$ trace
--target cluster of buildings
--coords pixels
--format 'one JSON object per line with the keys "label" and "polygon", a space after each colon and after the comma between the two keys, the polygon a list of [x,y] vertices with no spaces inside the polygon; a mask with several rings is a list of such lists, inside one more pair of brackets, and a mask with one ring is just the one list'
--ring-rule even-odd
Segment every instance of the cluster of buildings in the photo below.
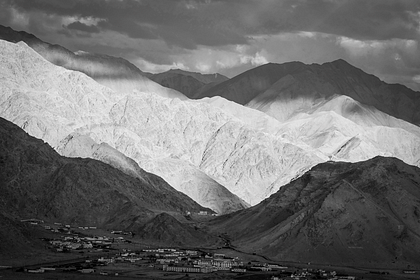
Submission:
{"label": "cluster of buildings", "polygon": [[57,252],[64,252],[68,250],[92,249],[96,249],[98,250],[109,249],[112,243],[116,241],[107,237],[101,236],[89,237],[69,236],[65,236],[61,239],[49,240],[49,242]]}
{"label": "cluster of buildings", "polygon": [[133,252],[129,249],[125,249],[121,252],[120,252],[114,256],[105,258],[106,257],[100,257],[100,258],[96,260],[96,262],[105,265],[109,265],[107,264],[122,262],[135,263],[143,259],[144,254],[142,254],[139,252]]}
{"label": "cluster of buildings", "polygon": [[[67,252],[71,250],[96,249],[94,250],[100,252],[105,249],[110,249],[113,243],[124,242],[129,242],[129,241],[120,236],[116,237],[100,236],[82,236],[72,230],[70,225],[63,225],[59,223],[55,223],[54,226],[45,225],[44,228],[51,231],[55,233],[61,233],[66,234],[59,238],[49,239],[43,239],[50,244],[55,251],[60,252]],[[80,230],[96,229],[96,227],[79,227]],[[113,234],[119,234],[123,232],[110,232]]]}
{"label": "cluster of buildings", "polygon": [[193,250],[161,249],[144,250],[155,255],[156,261],[155,267],[163,270],[169,272],[194,273],[209,273],[221,271],[227,272],[244,273],[248,271],[268,271],[284,269],[288,267],[283,267],[273,264],[264,264],[256,262],[248,263],[241,262],[237,257],[232,258],[228,257],[223,254],[214,254]]}
{"label": "cluster of buildings", "polygon": [[275,280],[288,279],[294,280],[315,279],[336,280],[354,280],[357,278],[354,276],[344,275],[340,275],[335,271],[328,271],[321,269],[312,269],[305,268],[294,271],[290,276],[284,278],[276,276],[272,276],[271,280]]}

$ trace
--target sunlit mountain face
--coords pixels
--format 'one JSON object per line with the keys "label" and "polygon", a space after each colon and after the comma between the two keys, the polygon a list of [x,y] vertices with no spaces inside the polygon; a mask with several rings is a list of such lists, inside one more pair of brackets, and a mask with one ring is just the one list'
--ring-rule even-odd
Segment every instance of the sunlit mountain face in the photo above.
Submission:
{"label": "sunlit mountain face", "polygon": [[[80,230],[98,230],[116,240],[110,231],[119,232],[130,248],[165,246],[244,255],[251,259],[260,258],[274,262],[288,261],[299,265],[313,263],[346,267],[388,268],[392,272],[419,269],[420,170],[420,93],[398,84],[389,84],[341,59],[323,63],[253,61],[250,68],[231,78],[218,73],[202,73],[178,69],[151,73],[124,58],[84,51],[73,52],[62,46],[44,42],[31,34],[0,26],[0,188],[3,195],[0,201],[0,244],[3,254],[19,264],[19,254],[49,256],[42,239],[58,238],[50,227],[56,223]],[[114,244],[109,248],[121,255],[128,253]],[[35,228],[41,219],[46,225]],[[185,267],[194,267],[186,260]],[[191,4],[191,10],[201,7]]]}

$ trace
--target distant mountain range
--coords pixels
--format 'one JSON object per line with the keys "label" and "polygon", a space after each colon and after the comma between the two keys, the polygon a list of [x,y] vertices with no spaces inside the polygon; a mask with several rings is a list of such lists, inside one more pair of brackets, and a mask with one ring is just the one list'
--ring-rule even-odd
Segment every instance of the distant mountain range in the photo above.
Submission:
{"label": "distant mountain range", "polygon": [[194,72],[190,72],[179,69],[172,69],[163,73],[153,74],[148,74],[147,77],[163,86],[174,89],[182,93],[189,98],[194,98],[202,92],[220,83],[228,80],[228,78],[218,73],[214,74],[203,74]]}
{"label": "distant mountain range", "polygon": [[[240,104],[260,110],[282,121],[290,118],[293,114],[286,115],[280,111],[285,107],[278,108],[283,101],[291,101],[299,102],[300,97],[309,99],[315,104],[329,99],[336,95],[345,95],[365,105],[372,106],[385,113],[420,126],[420,94],[404,86],[397,84],[388,84],[340,59],[329,63],[307,65],[300,62],[293,62],[281,64],[271,63],[257,67],[219,84],[201,93],[197,98],[220,96]],[[306,110],[308,106],[300,108],[293,108]]]}

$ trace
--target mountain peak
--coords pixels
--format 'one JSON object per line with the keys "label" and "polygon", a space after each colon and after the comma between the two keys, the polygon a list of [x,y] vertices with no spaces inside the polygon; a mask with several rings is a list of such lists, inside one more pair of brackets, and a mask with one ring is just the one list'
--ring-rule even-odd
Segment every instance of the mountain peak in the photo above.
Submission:
{"label": "mountain peak", "polygon": [[332,64],[341,65],[354,66],[352,65],[345,60],[340,58],[336,60],[329,62]]}

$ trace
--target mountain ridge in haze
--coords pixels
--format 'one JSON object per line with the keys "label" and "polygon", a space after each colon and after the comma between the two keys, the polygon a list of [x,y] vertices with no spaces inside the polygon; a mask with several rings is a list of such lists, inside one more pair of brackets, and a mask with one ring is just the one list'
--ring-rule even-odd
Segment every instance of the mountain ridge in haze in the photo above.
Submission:
{"label": "mountain ridge in haze", "polygon": [[195,72],[191,72],[179,69],[172,69],[165,72],[154,74],[149,73],[147,77],[163,86],[171,88],[176,90],[184,94],[189,98],[194,98],[198,94],[203,91],[207,88],[212,87],[224,81],[228,80],[228,78],[222,75],[217,73],[213,74],[203,74]]}
{"label": "mountain ridge in haze", "polygon": [[45,42],[33,35],[24,31],[16,31],[11,28],[0,25],[0,39],[15,43],[23,41],[49,61],[54,64],[65,68],[71,70],[79,71],[86,74],[105,86],[109,87],[116,91],[131,92],[134,90],[152,92],[166,97],[186,99],[184,95],[175,90],[163,87],[147,78],[145,73],[140,70],[133,64],[125,59],[102,54],[94,54],[81,51],[73,52],[59,45]]}
{"label": "mountain ridge in haze", "polygon": [[153,73],[146,73],[146,75],[150,76],[154,76],[164,74],[179,74],[192,77],[201,82],[205,84],[214,83],[220,83],[225,81],[229,79],[229,78],[219,73],[208,74],[204,74],[199,72],[193,72],[175,68],[164,72],[152,74]]}

